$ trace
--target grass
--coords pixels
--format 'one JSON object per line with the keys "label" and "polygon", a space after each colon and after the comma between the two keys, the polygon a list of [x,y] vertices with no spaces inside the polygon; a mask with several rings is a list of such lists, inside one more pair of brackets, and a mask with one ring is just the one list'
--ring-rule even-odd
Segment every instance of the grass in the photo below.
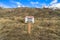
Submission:
{"label": "grass", "polygon": [[51,20],[44,19],[42,21],[41,19],[39,20],[40,19],[35,19],[35,23],[33,24],[32,25],[31,34],[28,34],[27,31],[27,23],[26,25],[23,21],[22,23],[22,18],[16,17],[15,16],[14,20],[7,18],[6,19],[2,18],[0,20],[0,38],[3,40],[60,40],[60,30],[59,32],[60,28],[59,25],[60,21],[58,20],[49,19]]}
{"label": "grass", "polygon": [[[24,14],[23,17],[22,16],[17,16],[18,15],[13,13],[13,14],[10,14],[8,13],[8,15],[10,15],[10,16],[8,16],[5,14],[6,16],[4,16],[4,14],[0,15],[4,17],[0,17],[0,40],[60,40],[60,17],[59,16],[57,16],[56,17],[55,16],[50,18],[50,17],[38,17],[38,15],[36,13],[37,17],[36,16],[34,16],[35,17],[35,23],[34,24],[32,24],[32,28],[31,28],[31,34],[29,34],[27,33],[27,28],[28,26],[27,26],[28,24],[24,22]],[[26,11],[30,12],[28,10],[30,10],[30,9],[26,9]],[[42,13],[43,11],[41,11],[40,9],[37,10],[38,13],[38,10],[40,10]],[[35,11],[35,9],[31,9]],[[17,11],[18,9],[15,9]],[[32,14],[30,14],[31,16]],[[49,16],[51,16],[50,14]],[[49,11],[47,10],[47,11]],[[21,9],[22,10],[22,9]],[[12,13],[12,12],[11,13]],[[14,14],[14,15],[13,14]],[[35,15],[35,14],[34,14]],[[44,14],[43,14],[44,15]]]}

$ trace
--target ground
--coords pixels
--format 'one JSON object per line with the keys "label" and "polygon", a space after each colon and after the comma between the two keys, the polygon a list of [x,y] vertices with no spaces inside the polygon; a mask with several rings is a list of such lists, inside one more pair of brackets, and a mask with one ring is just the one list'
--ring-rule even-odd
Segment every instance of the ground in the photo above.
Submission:
{"label": "ground", "polygon": [[[51,9],[36,9],[34,8],[32,9],[32,8],[16,8],[16,9],[9,9],[9,10],[8,9],[0,9],[1,12],[0,13],[1,16],[0,16],[0,40],[60,40],[60,15],[59,15],[59,12],[60,10],[51,10]],[[32,23],[31,33],[29,35],[27,31],[28,26],[27,25],[28,25],[28,23],[25,23],[24,18],[26,15],[29,15],[29,16],[31,15],[34,16],[35,19],[35,23],[34,24]],[[5,10],[5,11],[2,11],[2,10]],[[12,10],[12,11],[11,10]],[[25,10],[25,11],[24,10]],[[23,12],[22,11],[23,11]],[[25,14],[24,13],[25,13]],[[31,13],[31,14],[30,14]],[[33,14],[32,13],[33,13]],[[23,15],[24,14],[24,15]]]}

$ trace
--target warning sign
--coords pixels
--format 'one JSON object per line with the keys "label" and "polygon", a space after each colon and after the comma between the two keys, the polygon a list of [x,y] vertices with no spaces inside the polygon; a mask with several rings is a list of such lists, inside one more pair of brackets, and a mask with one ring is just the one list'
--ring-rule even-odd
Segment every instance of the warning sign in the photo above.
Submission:
{"label": "warning sign", "polygon": [[26,16],[25,19],[25,23],[30,23],[28,22],[34,23],[34,17],[32,16]]}

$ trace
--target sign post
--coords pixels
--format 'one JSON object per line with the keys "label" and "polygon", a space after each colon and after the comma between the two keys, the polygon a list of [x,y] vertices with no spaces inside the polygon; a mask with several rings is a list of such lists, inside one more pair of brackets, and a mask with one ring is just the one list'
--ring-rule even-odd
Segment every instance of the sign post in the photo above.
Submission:
{"label": "sign post", "polygon": [[31,29],[32,25],[31,23],[34,23],[34,17],[32,16],[26,16],[25,19],[25,23],[28,23],[28,33],[30,34],[31,33]]}
{"label": "sign post", "polygon": [[28,32],[30,35],[31,31],[31,23],[28,23]]}

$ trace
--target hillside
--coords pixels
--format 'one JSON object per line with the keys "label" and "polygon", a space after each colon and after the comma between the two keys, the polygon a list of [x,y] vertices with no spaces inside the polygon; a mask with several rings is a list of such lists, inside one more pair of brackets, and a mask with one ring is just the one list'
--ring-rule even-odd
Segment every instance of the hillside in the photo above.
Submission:
{"label": "hillside", "polygon": [[[5,9],[0,8],[0,40],[60,40],[60,10],[56,9],[58,10],[54,10],[46,8],[41,9],[37,8],[24,8],[20,7],[22,8],[5,8],[7,9],[3,8]],[[35,22],[33,25],[32,23],[31,34],[28,34],[27,31],[27,26],[28,24],[24,22],[24,17],[27,16],[34,16],[35,20]]]}
{"label": "hillside", "polygon": [[[23,17],[27,15],[31,15],[35,17],[40,17],[47,18],[51,17],[49,18],[54,17],[59,17],[60,16],[59,13],[60,15],[60,10],[54,10],[46,8],[41,9],[37,8],[15,8],[11,9],[0,9],[0,16],[1,14],[0,18],[1,16],[4,17],[8,17],[6,16],[10,17],[15,16],[19,16]],[[3,13],[3,14],[2,15],[2,13]]]}

